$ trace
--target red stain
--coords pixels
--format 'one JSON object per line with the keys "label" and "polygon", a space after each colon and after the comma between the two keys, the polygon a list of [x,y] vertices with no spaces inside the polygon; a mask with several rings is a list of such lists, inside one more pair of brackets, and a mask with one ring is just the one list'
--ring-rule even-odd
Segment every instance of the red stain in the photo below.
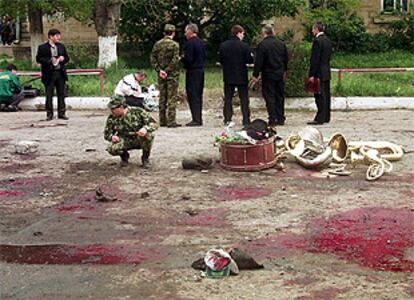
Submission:
{"label": "red stain", "polygon": [[10,163],[12,164],[7,164],[0,166],[0,169],[4,171],[11,172],[20,172],[34,168],[34,165],[32,164]]}
{"label": "red stain", "polygon": [[16,179],[13,181],[9,181],[9,183],[8,184],[12,186],[27,186],[32,185],[39,184],[51,181],[53,178],[49,176],[36,176],[38,177],[24,178],[20,178]]}
{"label": "red stain", "polygon": [[136,246],[121,245],[103,245],[99,244],[91,245],[61,245],[0,245],[0,261],[4,261],[9,263],[32,264],[57,264],[61,265],[78,264],[140,264],[146,260],[148,250],[141,251]]}
{"label": "red stain", "polygon": [[4,198],[15,197],[21,196],[25,195],[25,192],[18,190],[0,190],[0,199]]}
{"label": "red stain", "polygon": [[328,219],[318,219],[309,224],[308,233],[301,235],[285,235],[279,236],[275,235],[253,241],[245,246],[260,257],[275,258],[296,254],[291,251],[306,251],[314,253],[328,253],[358,264],[378,270],[402,272],[414,272],[414,261],[410,255],[414,248],[414,212],[410,210],[379,208],[361,208],[338,214]]}
{"label": "red stain", "polygon": [[406,251],[414,246],[414,212],[409,210],[378,208],[363,209],[361,208],[339,214],[327,220],[316,220],[311,226],[313,231],[310,246],[308,250],[312,252],[330,253],[360,264],[369,267],[379,270],[414,272],[414,261],[406,258]]}
{"label": "red stain", "polygon": [[243,187],[229,186],[227,187],[222,187],[217,189],[216,191],[216,195],[219,200],[224,200],[222,201],[231,200],[244,200],[255,199],[266,196],[271,194],[271,190],[263,188],[251,187]]}
{"label": "red stain", "polygon": [[39,156],[39,155],[34,153],[31,153],[27,154],[16,154],[15,157],[20,160],[22,161],[33,160],[37,159]]}
{"label": "red stain", "polygon": [[408,294],[409,295],[413,297],[414,297],[414,284],[409,285],[406,289]]}
{"label": "red stain", "polygon": [[224,219],[227,212],[227,209],[217,208],[212,209],[208,209],[201,211],[195,216],[191,216],[187,215],[178,219],[177,223],[180,225],[207,226],[212,227],[221,227],[227,225]]}
{"label": "red stain", "polygon": [[414,184],[414,172],[409,172],[411,173],[406,173],[402,175],[397,175],[384,177],[384,181],[388,181],[402,183],[407,183]]}
{"label": "red stain", "polygon": [[[89,215],[92,213],[99,215],[103,214],[106,208],[112,206],[114,202],[118,207],[121,201],[124,196],[119,189],[107,186],[102,186],[101,189],[105,195],[117,198],[117,201],[106,203],[98,202],[95,197],[96,197],[95,191],[87,193],[83,195],[78,196],[62,204],[53,207],[53,210],[62,213],[67,213],[84,214]],[[51,211],[48,208],[47,211]]]}
{"label": "red stain", "polygon": [[407,190],[401,191],[401,194],[409,198],[410,199],[414,199],[414,190],[410,189],[411,190]]}
{"label": "red stain", "polygon": [[295,279],[285,281],[284,285],[292,286],[293,285],[297,285],[303,287],[307,286],[308,285],[312,284],[318,281],[317,279],[309,277],[296,277],[298,278],[293,278]]}
{"label": "red stain", "polygon": [[345,288],[341,289],[337,288],[329,288],[318,291],[313,291],[312,294],[312,298],[316,300],[327,300],[334,299],[339,295],[347,292],[351,289],[349,288]]}
{"label": "red stain", "polygon": [[311,170],[310,170],[302,168],[290,168],[284,172],[277,172],[276,176],[281,177],[287,177],[292,178],[290,177],[299,178],[304,178],[315,179],[317,178],[310,175],[312,175],[319,172]]}

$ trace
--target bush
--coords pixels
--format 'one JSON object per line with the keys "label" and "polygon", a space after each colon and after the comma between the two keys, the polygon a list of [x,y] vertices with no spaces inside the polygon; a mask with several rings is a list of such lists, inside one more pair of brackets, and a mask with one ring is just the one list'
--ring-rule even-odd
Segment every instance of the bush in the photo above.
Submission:
{"label": "bush", "polygon": [[98,60],[98,46],[91,44],[87,44],[85,45],[68,45],[67,50],[70,60],[66,67],[69,69],[75,69],[84,68],[82,69],[96,68]]}
{"label": "bush", "polygon": [[356,11],[346,11],[322,8],[308,11],[306,14],[306,21],[305,26],[306,34],[305,38],[310,42],[313,38],[310,32],[315,21],[318,20],[322,22],[326,27],[325,31],[331,40],[334,51],[345,52],[365,52],[365,43],[367,39],[367,34],[363,19],[357,15]]}
{"label": "bush", "polygon": [[389,40],[390,46],[395,49],[410,50],[414,50],[414,15],[410,15],[405,17],[400,20],[393,22],[389,27],[389,36],[390,34]]}
{"label": "bush", "polygon": [[292,44],[288,45],[289,59],[288,74],[286,79],[285,88],[285,93],[287,97],[294,97],[305,96],[309,95],[304,91],[304,79],[308,74],[309,69],[310,57],[311,44],[307,43],[302,43],[300,44]]}

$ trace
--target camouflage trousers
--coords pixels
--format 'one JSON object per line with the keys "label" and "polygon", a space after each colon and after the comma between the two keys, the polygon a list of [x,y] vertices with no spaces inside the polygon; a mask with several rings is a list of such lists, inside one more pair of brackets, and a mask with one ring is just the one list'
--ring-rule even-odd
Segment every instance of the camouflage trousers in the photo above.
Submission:
{"label": "camouflage trousers", "polygon": [[121,140],[117,143],[112,143],[108,145],[107,150],[111,155],[121,155],[123,152],[134,149],[140,149],[148,151],[150,151],[152,146],[153,140],[153,138],[150,138],[150,139],[137,137],[133,139],[131,138],[127,139],[121,138]]}
{"label": "camouflage trousers", "polygon": [[174,78],[166,80],[158,79],[159,91],[160,91],[159,102],[159,121],[161,126],[169,125],[176,122],[176,108],[178,104],[179,100],[177,93],[178,93],[178,87],[179,83],[178,78]]}

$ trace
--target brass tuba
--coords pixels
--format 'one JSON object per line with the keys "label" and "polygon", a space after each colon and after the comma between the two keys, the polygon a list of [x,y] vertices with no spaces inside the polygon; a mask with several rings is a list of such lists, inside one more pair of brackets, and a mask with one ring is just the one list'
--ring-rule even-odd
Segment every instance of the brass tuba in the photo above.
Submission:
{"label": "brass tuba", "polygon": [[296,134],[289,136],[285,143],[285,147],[290,154],[295,157],[295,158],[299,164],[306,168],[317,168],[321,167],[330,163],[332,156],[332,149],[328,146],[324,144],[323,137],[320,131],[313,127],[308,126],[303,129]]}

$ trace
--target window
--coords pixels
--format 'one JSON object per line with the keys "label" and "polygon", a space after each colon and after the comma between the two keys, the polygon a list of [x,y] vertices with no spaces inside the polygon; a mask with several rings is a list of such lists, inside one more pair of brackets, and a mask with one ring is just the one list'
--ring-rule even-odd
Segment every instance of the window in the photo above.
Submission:
{"label": "window", "polygon": [[404,12],[408,12],[409,8],[409,1],[411,0],[381,0],[381,11],[384,13]]}

